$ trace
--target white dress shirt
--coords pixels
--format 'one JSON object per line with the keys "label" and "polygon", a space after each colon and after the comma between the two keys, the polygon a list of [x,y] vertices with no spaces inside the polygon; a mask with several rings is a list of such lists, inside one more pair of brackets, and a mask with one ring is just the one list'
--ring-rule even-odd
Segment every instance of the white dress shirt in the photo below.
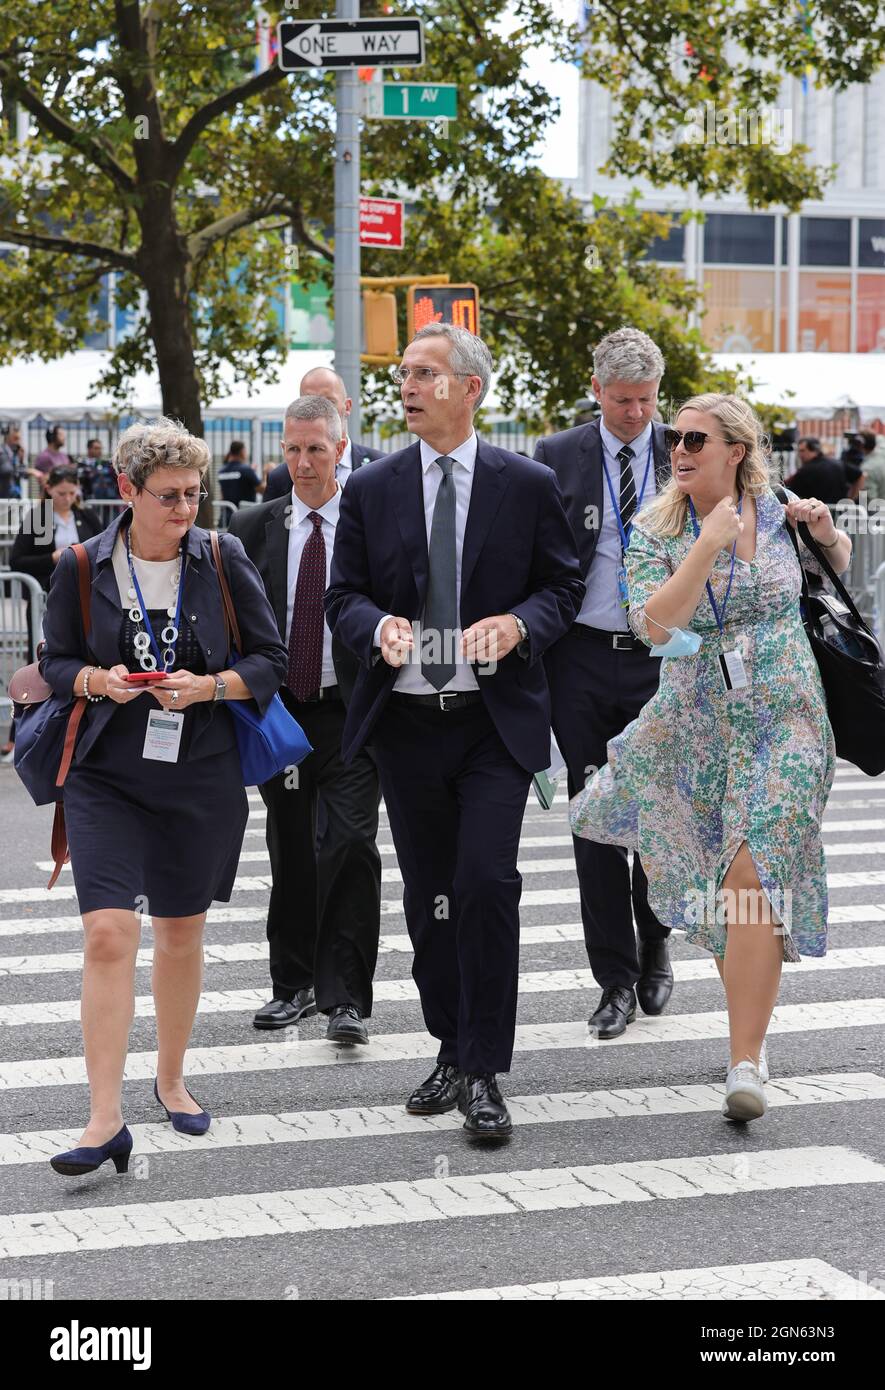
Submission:
{"label": "white dress shirt", "polygon": [[[462,554],[477,454],[478,440],[472,430],[470,436],[461,444],[446,455],[455,461],[451,476],[455,486],[456,576],[456,611],[460,613]],[[442,455],[422,440],[420,446],[425,521],[428,553],[436,498],[443,474],[436,461]],[[440,693],[421,673],[420,626],[413,624],[416,640],[408,661],[399,671],[394,688],[399,693],[429,695]],[[461,630],[459,626],[454,636],[456,669],[453,676],[441,689],[445,692],[478,690],[478,684],[472,668],[460,652]],[[380,645],[380,631],[389,614],[375,627],[375,646]]]}
{"label": "white dress shirt", "polygon": [[[622,555],[620,534],[607,482],[602,476],[603,506],[602,523],[597,544],[589,570],[584,576],[586,593],[576,621],[607,632],[628,631],[627,609],[620,604],[617,577]],[[656,495],[652,432],[652,426],[650,422],[638,437],[628,443],[634,454],[631,464],[638,505],[641,492],[643,506]],[[616,456],[625,445],[600,421],[601,443],[616,499],[619,501],[621,468]],[[643,494],[642,490],[648,466],[648,478]]]}
{"label": "white dress shirt", "polygon": [[[287,580],[286,645],[289,642],[299,567],[304,547],[313,530],[313,522],[308,519],[309,512],[315,511],[322,519],[321,533],[325,544],[326,588],[329,583],[331,561],[336,528],[338,523],[341,488],[340,482],[335,493],[322,507],[313,508],[300,499],[293,488],[291,496],[292,508],[288,541]],[[323,689],[338,683],[332,658],[332,639],[330,630],[324,618],[322,668],[320,685]]]}
{"label": "white dress shirt", "polygon": [[351,475],[353,470],[353,463],[352,444],[348,436],[346,440],[346,446],[341,458],[336,466],[336,479],[342,488],[345,486]]}
{"label": "white dress shirt", "polygon": [[62,550],[79,541],[79,535],[76,524],[75,514],[72,510],[63,521],[56,513],[54,521],[54,540],[56,549]]}

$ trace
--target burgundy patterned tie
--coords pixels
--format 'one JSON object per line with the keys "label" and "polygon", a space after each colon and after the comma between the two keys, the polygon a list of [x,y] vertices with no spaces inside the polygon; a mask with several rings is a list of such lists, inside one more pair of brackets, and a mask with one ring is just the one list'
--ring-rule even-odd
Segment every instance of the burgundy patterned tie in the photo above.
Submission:
{"label": "burgundy patterned tie", "polygon": [[317,693],[321,683],[324,625],[323,599],[326,585],[326,550],[322,532],[322,517],[312,510],[308,516],[314,527],[303,548],[298,572],[289,642],[289,660],[286,684],[296,699],[304,700]]}

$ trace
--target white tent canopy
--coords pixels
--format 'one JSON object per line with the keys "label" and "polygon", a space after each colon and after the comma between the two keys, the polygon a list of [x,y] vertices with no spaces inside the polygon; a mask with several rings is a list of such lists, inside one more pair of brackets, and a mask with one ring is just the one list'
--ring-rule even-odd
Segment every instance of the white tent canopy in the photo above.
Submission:
{"label": "white tent canopy", "polygon": [[717,353],[715,357],[717,364],[730,369],[741,368],[755,382],[754,397],[761,402],[784,406],[806,417],[826,418],[841,410],[857,409],[861,423],[885,418],[885,355],[874,353],[775,353],[754,355]]}
{"label": "white tent canopy", "polygon": [[[808,416],[825,417],[843,409],[857,408],[862,422],[885,417],[885,354],[779,353],[775,354],[715,354],[718,365],[743,369],[755,382],[755,398]],[[82,419],[96,421],[130,412],[150,417],[161,413],[159,381],[155,373],[139,373],[130,391],[130,409],[119,412],[105,391],[91,397],[91,390],[108,360],[107,352],[81,350],[50,362],[20,360],[0,368],[0,418],[25,422],[37,416],[66,421]],[[333,352],[321,349],[293,351],[274,382],[250,388],[231,382],[229,389],[204,407],[204,418],[280,419],[288,403],[295,397],[301,377],[310,367],[333,364]],[[496,402],[493,388],[486,403],[494,412]]]}

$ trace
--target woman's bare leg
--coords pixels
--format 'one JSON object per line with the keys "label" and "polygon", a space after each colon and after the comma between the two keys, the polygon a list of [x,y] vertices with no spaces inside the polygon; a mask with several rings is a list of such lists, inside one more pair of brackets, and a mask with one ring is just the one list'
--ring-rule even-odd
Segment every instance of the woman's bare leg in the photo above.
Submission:
{"label": "woman's bare leg", "polygon": [[121,1088],[134,1009],[134,988],[135,966],[140,934],[140,919],[134,912],[108,908],[84,914],[84,958],[81,1009],[85,1061],[90,1090],[90,1120],[77,1146],[96,1147],[106,1142],[122,1128]]}
{"label": "woman's bare leg", "polygon": [[725,899],[728,925],[723,975],[728,1008],[732,1067],[747,1059],[758,1065],[760,1051],[778,995],[783,959],[783,940],[763,891],[746,843],[742,843],[721,885],[728,892]]}
{"label": "woman's bare leg", "polygon": [[170,1111],[198,1114],[201,1108],[188,1094],[183,1077],[185,1054],[189,1043],[201,991],[203,960],[203,931],[206,913],[179,918],[153,918],[154,948],[152,983],[157,1024],[158,1050],[157,1084],[161,1100]]}

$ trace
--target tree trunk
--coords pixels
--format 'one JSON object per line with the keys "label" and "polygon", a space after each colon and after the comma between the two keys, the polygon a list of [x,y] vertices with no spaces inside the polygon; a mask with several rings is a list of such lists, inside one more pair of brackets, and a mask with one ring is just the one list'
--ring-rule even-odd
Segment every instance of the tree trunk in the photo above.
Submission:
{"label": "tree trunk", "polygon": [[[172,203],[164,197],[157,206],[145,207],[142,219],[143,236],[140,271],[147,295],[150,323],[149,329],[155,349],[164,414],[180,421],[190,433],[202,438],[201,384],[195,358],[189,299],[189,268],[187,256],[175,226]],[[204,485],[210,495],[201,505],[196,524],[209,528],[214,525],[212,502],[214,489],[211,474],[206,474]]]}

